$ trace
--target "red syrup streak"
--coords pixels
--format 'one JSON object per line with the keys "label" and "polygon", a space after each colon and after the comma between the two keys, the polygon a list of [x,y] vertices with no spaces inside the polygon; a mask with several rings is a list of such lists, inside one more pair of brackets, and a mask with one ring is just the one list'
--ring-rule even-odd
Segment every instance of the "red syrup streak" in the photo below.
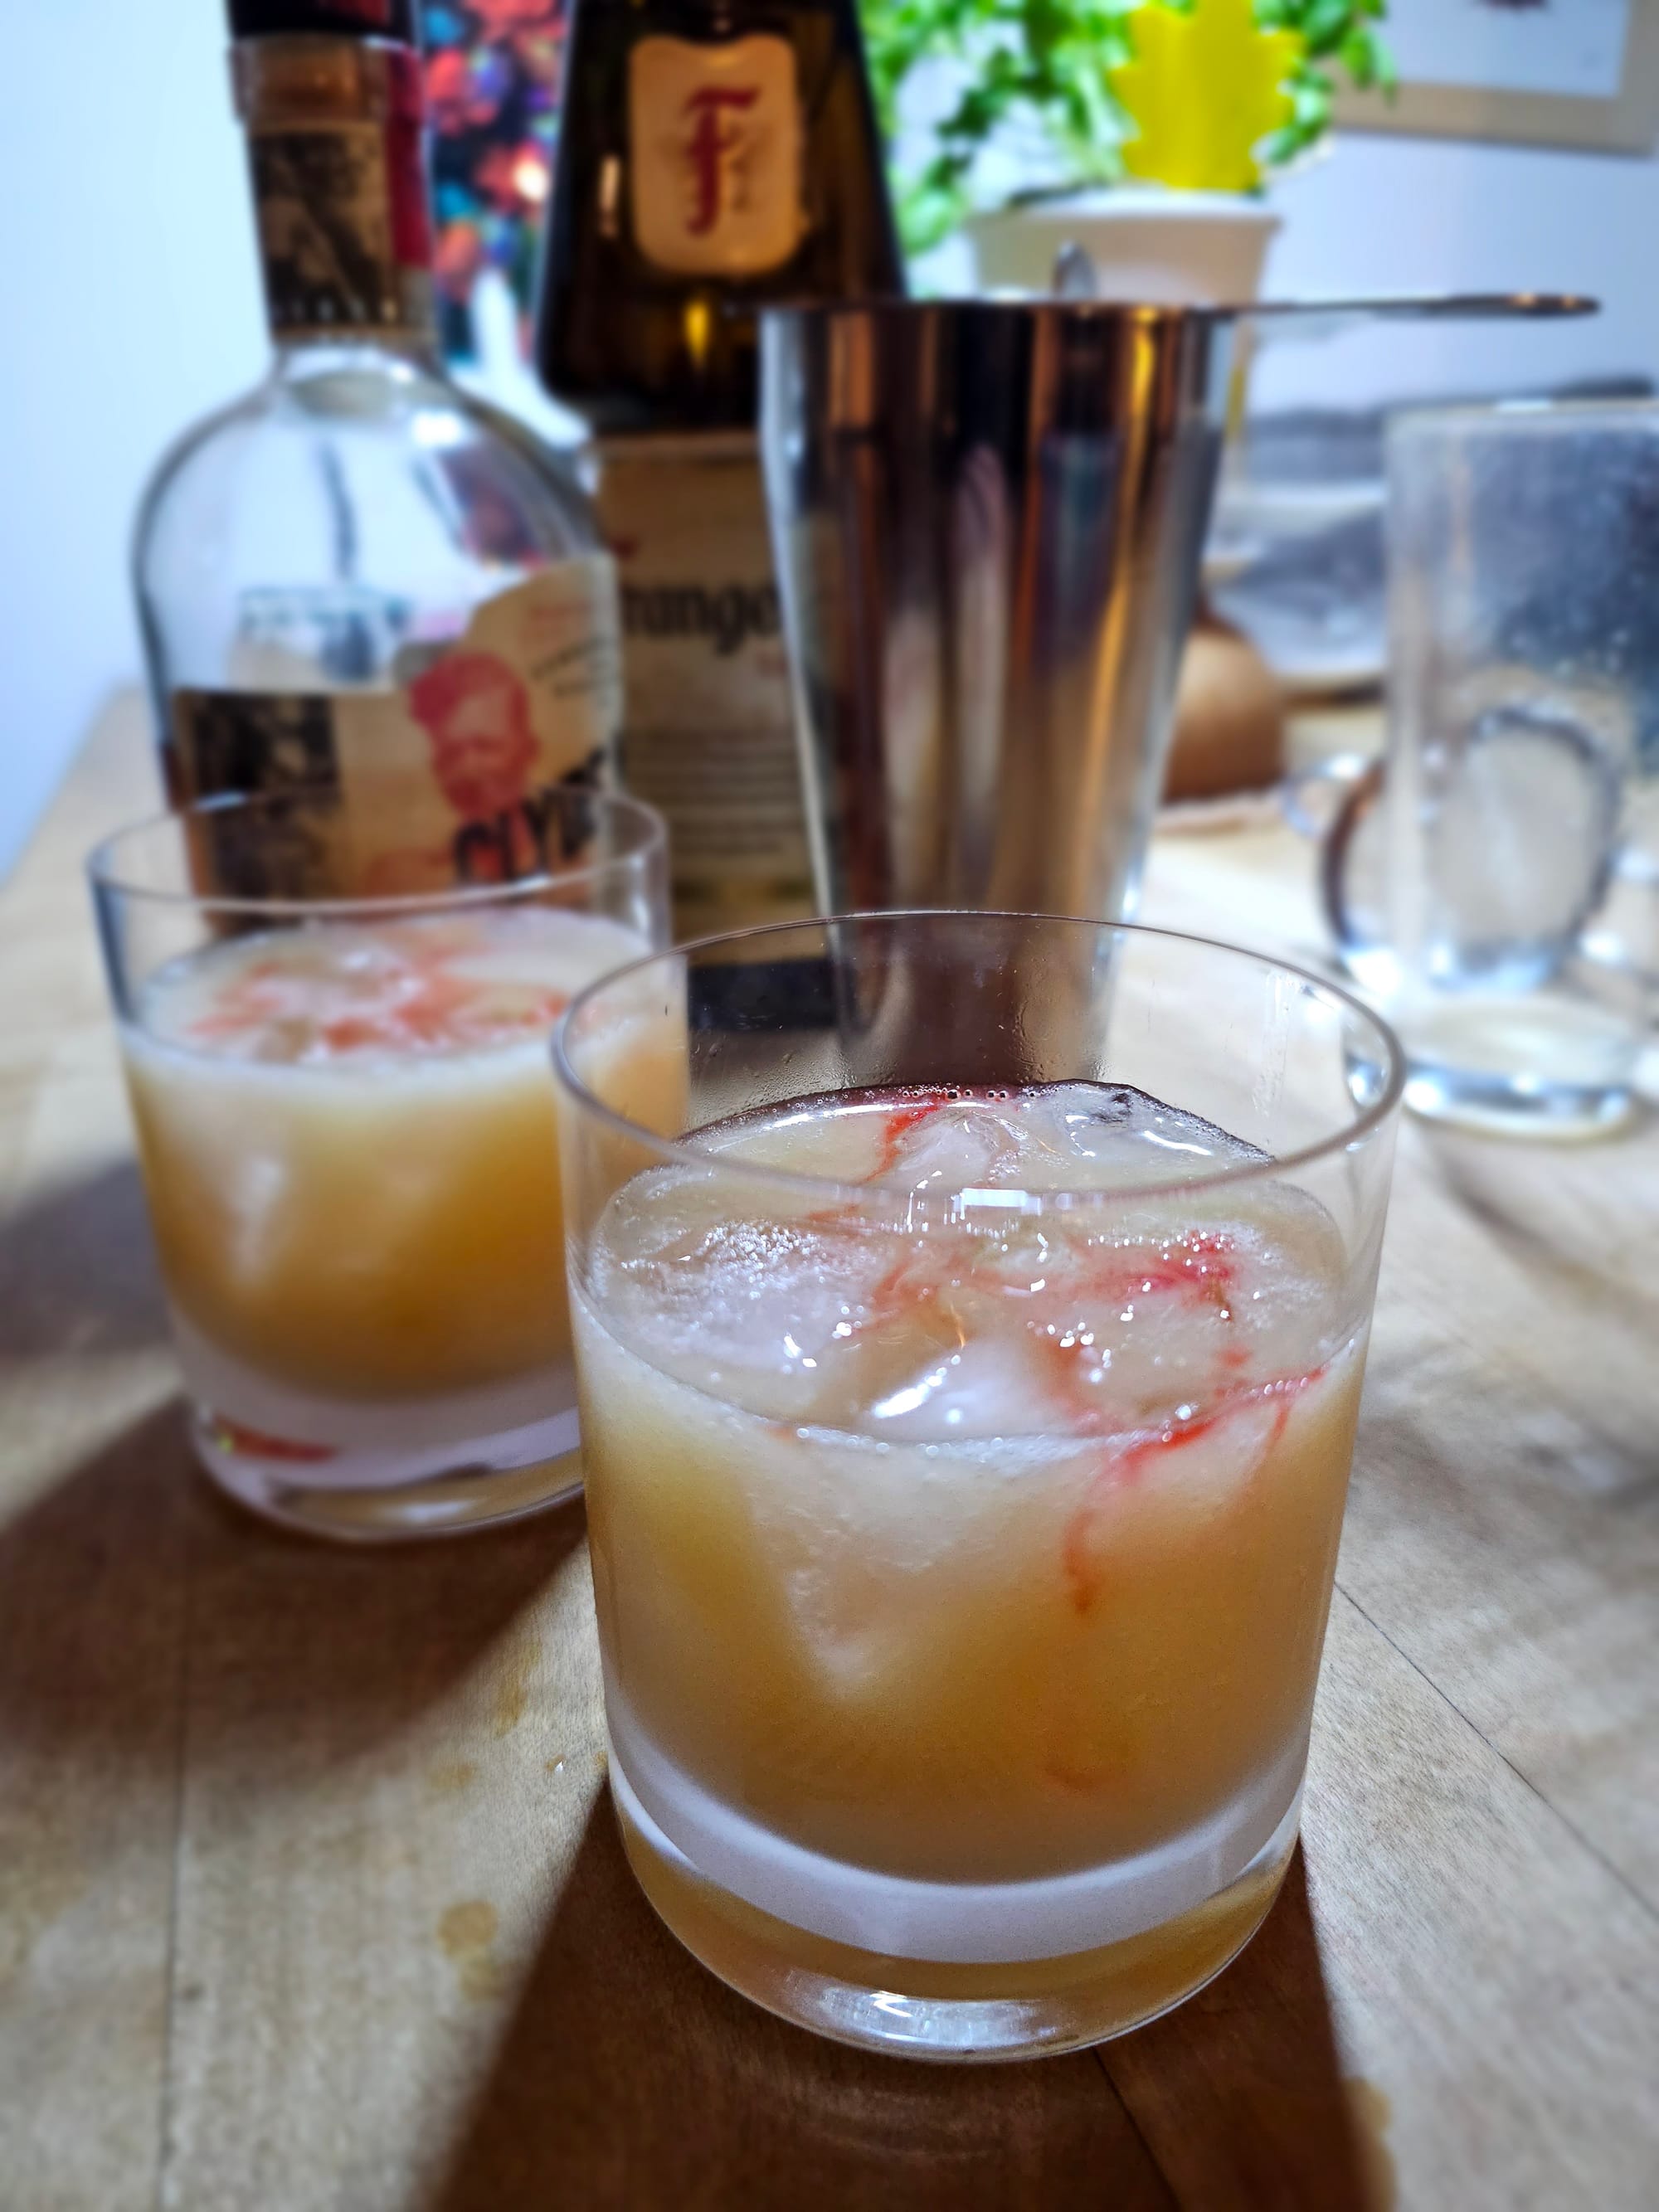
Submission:
{"label": "red syrup streak", "polygon": [[[960,1091],[940,1089],[908,1094],[913,1103],[888,1109],[884,1117],[877,1161],[860,1180],[866,1184],[878,1184],[896,1167],[906,1136],[925,1123],[947,1104],[958,1102],[963,1095]],[[834,1206],[813,1212],[804,1218],[810,1225],[845,1231],[858,1226],[857,1212]],[[895,1288],[908,1261],[901,1261],[877,1291],[878,1299],[888,1285]]]}
{"label": "red syrup streak", "polygon": [[232,1450],[267,1459],[298,1464],[316,1464],[338,1456],[336,1447],[276,1437],[215,1413],[211,1418],[215,1436]]}
{"label": "red syrup streak", "polygon": [[903,1141],[912,1131],[926,1123],[946,1104],[957,1102],[963,1095],[958,1091],[939,1090],[920,1093],[907,1105],[890,1109],[885,1118],[878,1163],[863,1180],[876,1182],[890,1174],[897,1164]]}
{"label": "red syrup streak", "polygon": [[[1084,1294],[1121,1308],[1141,1297],[1172,1297],[1190,1307],[1212,1306],[1224,1318],[1229,1315],[1231,1293],[1238,1276],[1236,1265],[1223,1255],[1232,1249],[1232,1240],[1207,1232],[1138,1257],[1133,1251],[1121,1248],[1085,1262],[1074,1285]],[[1074,1287],[1069,1276],[1064,1279],[1066,1289]]]}
{"label": "red syrup streak", "polygon": [[[368,1011],[343,1012],[316,1024],[315,1037],[332,1054],[369,1048],[403,1048],[501,1041],[509,1036],[536,1033],[554,1024],[568,1005],[568,994],[544,988],[505,1020],[499,1014],[484,1021],[477,1035],[470,1035],[465,1016],[482,993],[478,983],[447,972],[453,948],[422,946],[413,951],[402,947],[414,985],[403,985],[402,994]],[[189,1024],[188,1034],[210,1043],[259,1034],[274,1023],[305,1018],[305,980],[277,961],[260,961],[219,994],[212,1010]]]}
{"label": "red syrup streak", "polygon": [[[1209,1413],[1182,1425],[1172,1424],[1123,1454],[1109,1455],[1091,1483],[1090,1494],[1069,1519],[1061,1540],[1061,1566],[1075,1612],[1086,1618],[1103,1593],[1107,1580],[1101,1563],[1091,1553],[1092,1527],[1103,1510],[1105,1495],[1122,1484],[1137,1481],[1151,1462],[1209,1433],[1251,1404],[1274,1403],[1273,1418],[1251,1475],[1259,1472],[1283,1437],[1294,1400],[1326,1372],[1322,1364],[1308,1374],[1235,1391]],[[1075,1795],[1094,1795],[1114,1780],[1115,1770],[1105,1765],[1085,1770],[1056,1755],[1044,1761],[1044,1775]]]}
{"label": "red syrup streak", "polygon": [[[1233,1249],[1232,1239],[1206,1231],[1182,1240],[1180,1248],[1161,1247],[1155,1255],[1139,1257],[1121,1249],[1086,1261],[1075,1276],[1063,1273],[1050,1279],[1050,1287],[1060,1295],[1087,1297],[1121,1311],[1144,1298],[1154,1298],[1195,1310],[1211,1306],[1223,1321],[1231,1319],[1231,1297],[1238,1269],[1223,1255]],[[1097,1355],[1073,1328],[1064,1337],[1033,1332],[1033,1342],[1049,1368],[1051,1384],[1083,1434],[1098,1433],[1112,1421],[1112,1413],[1082,1381],[1082,1370]],[[1239,1347],[1228,1346],[1217,1355],[1220,1364],[1236,1370],[1249,1356]]]}
{"label": "red syrup streak", "polygon": [[[1069,1519],[1061,1539],[1061,1568],[1075,1611],[1086,1616],[1101,1595],[1104,1573],[1091,1553],[1091,1534],[1109,1492],[1139,1480],[1150,1464],[1203,1437],[1250,1405],[1274,1403],[1273,1419],[1256,1465],[1259,1468],[1283,1437],[1294,1398],[1324,1373],[1322,1366],[1305,1375],[1251,1386],[1222,1385],[1207,1413],[1184,1422],[1170,1422],[1137,1445],[1106,1455],[1084,1502]],[[1235,1240],[1223,1231],[1195,1231],[1175,1243],[1138,1254],[1120,1247],[1097,1256],[1085,1255],[1076,1272],[1048,1278],[1050,1291],[1087,1298],[1121,1310],[1140,1298],[1175,1301],[1192,1310],[1207,1306],[1228,1322],[1237,1275]],[[970,1270],[978,1241],[970,1232],[938,1232],[899,1258],[869,1293],[869,1323],[879,1326],[938,1303],[946,1271]],[[1082,1432],[1099,1434],[1113,1417],[1081,1381],[1081,1364],[1093,1358],[1093,1347],[1033,1329],[1030,1341],[1048,1366],[1055,1392]],[[878,1159],[864,1181],[877,1184],[896,1167],[905,1139],[945,1106],[973,1095],[957,1088],[921,1093],[886,1114]],[[1217,1352],[1217,1366],[1235,1375],[1249,1362],[1246,1348],[1231,1344]],[[815,1225],[846,1229],[854,1224],[846,1209],[831,1206],[807,1217]],[[1054,1765],[1047,1771],[1071,1789],[1098,1786]],[[1010,1284],[1009,1295],[1030,1295]]]}
{"label": "red syrup streak", "polygon": [[1251,1474],[1257,1474],[1284,1436],[1295,1399],[1325,1374],[1323,1364],[1305,1374],[1248,1387],[1233,1386],[1205,1413],[1186,1422],[1170,1422],[1156,1433],[1124,1451],[1107,1455],[1090,1486],[1089,1493],[1070,1517],[1061,1538],[1061,1569],[1075,1611],[1086,1616],[1100,1596],[1106,1577],[1101,1563],[1093,1553],[1091,1538],[1110,1492],[1139,1480],[1151,1465],[1211,1433],[1250,1406],[1273,1406],[1273,1420]]}

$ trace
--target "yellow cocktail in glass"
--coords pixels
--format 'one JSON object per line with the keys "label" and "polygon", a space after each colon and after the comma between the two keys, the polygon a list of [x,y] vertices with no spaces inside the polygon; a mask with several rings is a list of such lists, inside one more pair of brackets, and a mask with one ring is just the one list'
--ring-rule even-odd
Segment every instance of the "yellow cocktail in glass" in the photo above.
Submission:
{"label": "yellow cocktail in glass", "polygon": [[[1096,2039],[1163,2009],[1225,1963],[1266,1912],[1295,1841],[1302,1773],[1358,1409],[1392,1103],[1387,1052],[1374,1064],[1375,1117],[1354,1152],[1340,1052],[1325,1071],[1344,1164],[1284,1166],[1261,1145],[1261,1103],[1247,1137],[1169,1099],[1133,1085],[1136,1000],[1170,964],[1191,989],[1205,963],[1182,940],[1066,923],[1021,927],[1113,940],[1100,976],[1072,975],[1070,1073],[1048,1000],[1047,1067],[1010,1053],[1004,1082],[836,1084],[780,1097],[787,1069],[852,1078],[960,1024],[998,917],[893,917],[823,926],[828,963],[865,971],[823,995],[846,1007],[901,988],[904,928],[958,984],[889,1029],[827,1015],[816,1038],[782,1012],[768,1055],[750,1020],[702,1051],[695,952],[687,1108],[677,1145],[600,1146],[605,984],[578,1003],[564,1034],[574,1326],[615,1794],[631,1860],[659,1911],[700,1956],[762,2002],[835,2034],[933,2055],[1000,2055]],[[1335,1028],[1364,1018],[1299,977],[1279,1012]],[[1206,946],[1200,953],[1255,1007],[1261,963]],[[735,1110],[727,1056],[758,1096]],[[699,1093],[727,1110],[698,1124]]]}
{"label": "yellow cocktail in glass", "polygon": [[[97,878],[116,974],[121,1041],[142,1166],[200,1454],[210,1471],[246,1504],[337,1534],[434,1531],[530,1509],[580,1481],[550,1033],[574,993],[659,942],[662,922],[639,855],[620,859],[617,896],[590,899],[580,874],[421,901],[252,900],[161,894]],[[133,834],[188,849],[187,832],[171,823]]]}

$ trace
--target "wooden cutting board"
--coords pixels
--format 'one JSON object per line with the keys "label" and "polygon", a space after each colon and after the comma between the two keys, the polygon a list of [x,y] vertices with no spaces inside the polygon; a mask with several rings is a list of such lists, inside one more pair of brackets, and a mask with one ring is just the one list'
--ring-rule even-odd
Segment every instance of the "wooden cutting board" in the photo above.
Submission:
{"label": "wooden cutting board", "polygon": [[[1652,2212],[1659,2179],[1659,1130],[1565,1150],[1405,1131],[1350,1510],[1318,1705],[1302,1853],[1265,1932],[1210,1990],[1165,2021],[1093,2053],[992,2069],[933,2069],[845,2051],[777,2023],[723,1990],[661,1932],[624,1869],[604,1793],[605,1735],[580,1507],[492,1537],[390,1554],[337,1553],[282,1538],[219,1503],[189,1468],[78,861],[95,836],[155,801],[143,716],[130,701],[111,712],[0,900],[0,2207],[20,2212],[572,2212],[586,2208],[1273,2208]],[[1265,823],[1158,842],[1145,912],[1267,946],[1317,948],[1308,849]]]}

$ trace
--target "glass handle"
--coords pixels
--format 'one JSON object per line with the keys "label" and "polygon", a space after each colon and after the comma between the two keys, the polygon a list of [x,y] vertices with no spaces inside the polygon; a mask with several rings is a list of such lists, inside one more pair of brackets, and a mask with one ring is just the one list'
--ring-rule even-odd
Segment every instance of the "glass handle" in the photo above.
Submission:
{"label": "glass handle", "polygon": [[[1376,757],[1345,753],[1293,774],[1280,787],[1281,810],[1291,827],[1321,845],[1319,878],[1321,906],[1336,945],[1345,953],[1373,947],[1380,941],[1374,932],[1359,927],[1348,896],[1348,862],[1356,830],[1382,796],[1385,763]],[[1322,804],[1316,793],[1328,794]]]}

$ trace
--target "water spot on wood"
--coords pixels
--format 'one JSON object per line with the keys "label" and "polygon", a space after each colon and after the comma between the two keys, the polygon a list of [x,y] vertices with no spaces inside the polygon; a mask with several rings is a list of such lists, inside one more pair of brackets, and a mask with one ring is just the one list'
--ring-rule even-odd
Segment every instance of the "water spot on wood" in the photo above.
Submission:
{"label": "water spot on wood", "polygon": [[482,2002],[501,1996],[507,1986],[507,1975],[493,1948],[500,1919],[495,1906],[483,1899],[460,1901],[446,1910],[438,1923],[438,1941],[455,1967],[460,1994],[471,2002]]}
{"label": "water spot on wood", "polygon": [[532,1675],[539,1654],[539,1644],[532,1637],[514,1644],[505,1653],[493,1705],[493,1730],[497,1738],[507,1735],[518,1725],[527,1707]]}
{"label": "water spot on wood", "polygon": [[506,1993],[508,1984],[506,1971],[494,1952],[485,1951],[463,1960],[459,1967],[459,1981],[463,1996],[471,2002],[482,2002],[498,1997]]}
{"label": "water spot on wood", "polygon": [[495,1905],[483,1899],[470,1899],[449,1906],[438,1923],[439,1942],[449,1957],[457,1960],[486,1948],[494,1941],[500,1920]]}

